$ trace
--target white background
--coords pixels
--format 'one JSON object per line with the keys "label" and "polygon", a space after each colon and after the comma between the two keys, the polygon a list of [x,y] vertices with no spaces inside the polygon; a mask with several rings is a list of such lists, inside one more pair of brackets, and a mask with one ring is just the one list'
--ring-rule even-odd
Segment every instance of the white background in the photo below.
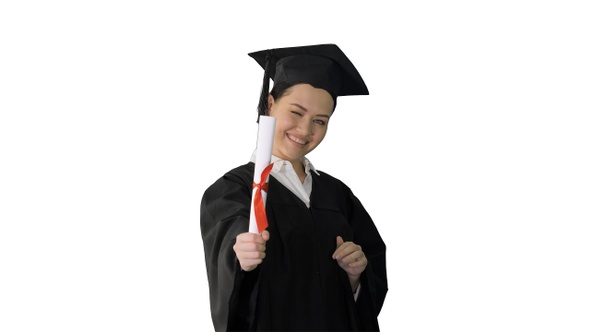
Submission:
{"label": "white background", "polygon": [[389,291],[380,318],[383,331],[590,331],[590,289],[590,181],[589,170],[590,12],[578,1],[382,1],[380,5],[355,1],[220,1],[110,1],[3,1],[0,10],[0,331],[212,331],[208,307],[208,291],[199,226],[199,202],[204,189],[227,170],[246,161],[255,147],[257,102],[263,71],[246,53],[268,48],[336,42],[355,64],[369,86],[370,96],[341,97],[325,142],[309,156],[317,167],[347,182],[373,216],[388,246]]}

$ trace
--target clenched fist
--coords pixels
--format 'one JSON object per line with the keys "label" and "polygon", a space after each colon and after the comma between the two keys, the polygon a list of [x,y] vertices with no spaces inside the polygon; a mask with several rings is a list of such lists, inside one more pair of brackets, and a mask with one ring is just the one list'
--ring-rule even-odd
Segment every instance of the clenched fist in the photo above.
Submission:
{"label": "clenched fist", "polygon": [[233,248],[240,263],[242,270],[246,271],[250,271],[256,268],[262,261],[265,257],[266,243],[269,239],[270,235],[268,231],[264,230],[261,234],[250,233],[248,232],[239,234],[236,238],[236,242]]}
{"label": "clenched fist", "polygon": [[368,262],[361,247],[353,242],[344,242],[341,236],[337,236],[336,241],[336,249],[331,257],[336,260],[341,268],[345,270],[348,276],[353,291],[355,292],[360,282],[360,276],[367,266]]}

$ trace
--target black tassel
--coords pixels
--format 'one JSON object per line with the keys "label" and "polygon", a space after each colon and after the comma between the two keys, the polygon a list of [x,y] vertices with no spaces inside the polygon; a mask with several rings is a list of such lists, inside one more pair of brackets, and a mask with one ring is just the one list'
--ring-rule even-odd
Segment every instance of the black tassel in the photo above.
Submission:
{"label": "black tassel", "polygon": [[270,80],[269,69],[271,62],[272,55],[270,51],[266,56],[265,61],[266,61],[265,66],[264,72],[263,83],[259,101],[258,106],[258,111],[257,124],[259,121],[259,117],[266,114],[268,107],[269,82]]}

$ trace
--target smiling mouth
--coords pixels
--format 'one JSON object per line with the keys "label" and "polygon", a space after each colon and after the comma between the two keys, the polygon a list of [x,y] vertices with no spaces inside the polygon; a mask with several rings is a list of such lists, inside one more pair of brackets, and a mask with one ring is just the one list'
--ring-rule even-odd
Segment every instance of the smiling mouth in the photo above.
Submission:
{"label": "smiling mouth", "polygon": [[301,145],[305,145],[309,143],[308,141],[302,140],[288,134],[287,133],[287,137],[291,140]]}

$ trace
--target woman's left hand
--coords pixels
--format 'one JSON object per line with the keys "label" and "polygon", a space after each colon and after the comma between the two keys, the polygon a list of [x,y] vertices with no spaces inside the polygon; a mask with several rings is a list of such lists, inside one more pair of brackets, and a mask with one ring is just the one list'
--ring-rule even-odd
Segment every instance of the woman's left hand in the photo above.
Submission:
{"label": "woman's left hand", "polygon": [[368,262],[361,247],[353,242],[344,242],[341,236],[337,236],[336,241],[336,249],[331,257],[336,260],[341,268],[345,270],[349,277],[353,291],[358,287],[360,276],[367,266]]}

